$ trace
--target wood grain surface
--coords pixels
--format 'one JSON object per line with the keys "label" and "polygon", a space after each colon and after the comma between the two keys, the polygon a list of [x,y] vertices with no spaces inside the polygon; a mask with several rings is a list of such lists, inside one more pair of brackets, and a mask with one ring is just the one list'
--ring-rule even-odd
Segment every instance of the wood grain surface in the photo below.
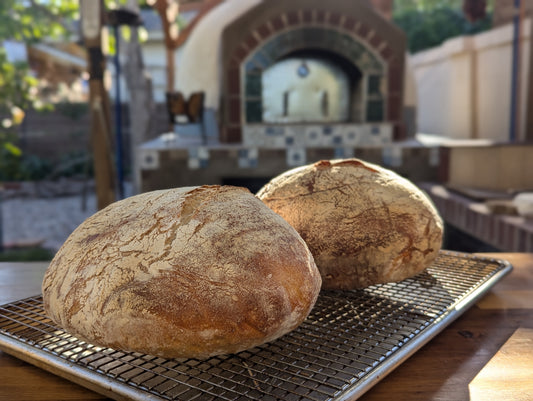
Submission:
{"label": "wood grain surface", "polygon": [[[469,386],[471,382],[515,332],[518,328],[533,328],[533,299],[524,300],[531,306],[524,308],[514,302],[516,292],[527,291],[533,288],[533,254],[482,254],[482,256],[490,256],[509,261],[514,267],[512,272],[492,288],[486,296],[404,363],[359,399],[366,401],[372,401],[393,399],[397,401],[427,400],[444,401],[461,401],[470,400]],[[495,383],[493,390],[496,395],[501,388],[502,383]],[[486,298],[492,299],[492,308],[487,308]],[[529,400],[533,400],[533,394],[527,394]],[[497,400],[497,396],[488,398]]]}
{"label": "wood grain surface", "polygon": [[533,393],[533,381],[531,375],[533,371],[533,329],[525,328],[518,328],[490,361],[483,368],[469,385],[470,401],[482,401],[492,399],[496,399],[500,401],[523,401],[530,400]]}
{"label": "wood grain surface", "polygon": [[[522,377],[533,377],[531,346],[533,329],[533,254],[517,253],[481,254],[507,260],[514,266],[514,270],[487,293],[485,297],[405,362],[360,398],[364,401],[391,400],[401,401],[426,400],[453,401],[499,399],[533,400],[533,389],[529,381],[523,382]],[[107,398],[17,359],[0,351],[0,400],[103,400]],[[38,264],[0,263],[0,304],[37,294],[46,265]],[[508,393],[509,386],[513,386],[519,398],[504,398]],[[508,372],[506,377],[500,375],[500,380],[493,380],[494,372]],[[504,369],[514,365],[512,370]]]}

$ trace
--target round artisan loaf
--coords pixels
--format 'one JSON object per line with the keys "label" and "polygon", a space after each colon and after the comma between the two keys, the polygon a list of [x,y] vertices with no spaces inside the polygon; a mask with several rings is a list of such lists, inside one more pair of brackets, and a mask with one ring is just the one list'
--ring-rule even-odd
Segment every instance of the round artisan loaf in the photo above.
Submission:
{"label": "round artisan loaf", "polygon": [[443,223],[435,208],[422,191],[409,181],[387,169],[355,159],[324,161],[291,170],[275,178],[256,194],[272,209],[283,217],[297,230],[308,245],[322,276],[324,289],[353,289],[380,283],[399,281],[414,275],[423,270],[435,259],[442,244]]}
{"label": "round artisan loaf", "polygon": [[305,243],[293,228],[246,189],[227,186],[202,186],[150,192],[128,198],[110,205],[86,220],[73,232],[53,259],[45,275],[42,286],[45,311],[56,323],[76,336],[95,345],[145,353],[169,358],[184,357],[204,358],[209,356],[237,352],[273,340],[294,329],[305,319],[316,301],[321,285],[320,275]]}

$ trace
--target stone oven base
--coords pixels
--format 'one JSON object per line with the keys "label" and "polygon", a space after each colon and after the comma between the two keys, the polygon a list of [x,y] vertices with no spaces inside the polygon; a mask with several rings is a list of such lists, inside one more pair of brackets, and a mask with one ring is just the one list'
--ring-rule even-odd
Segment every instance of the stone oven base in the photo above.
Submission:
{"label": "stone oven base", "polygon": [[254,192],[262,185],[277,175],[297,166],[311,163],[321,160],[355,157],[390,168],[413,181],[436,181],[438,173],[438,148],[400,146],[393,143],[387,146],[358,148],[344,147],[300,148],[296,147],[278,148],[251,148],[240,145],[212,145],[183,148],[144,146],[141,150],[141,174],[142,180],[141,191],[148,191],[174,187],[207,185],[238,185],[247,187]]}

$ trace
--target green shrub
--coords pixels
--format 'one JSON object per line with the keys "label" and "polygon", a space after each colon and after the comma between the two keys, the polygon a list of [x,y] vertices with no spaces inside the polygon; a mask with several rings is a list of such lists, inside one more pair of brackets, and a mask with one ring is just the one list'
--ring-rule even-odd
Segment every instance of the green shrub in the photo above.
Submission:
{"label": "green shrub", "polygon": [[79,120],[83,117],[88,114],[89,110],[89,106],[87,102],[67,102],[63,101],[54,105],[54,108],[61,114],[73,120]]}
{"label": "green shrub", "polygon": [[10,249],[0,252],[0,262],[4,262],[8,261],[12,262],[39,261],[49,261],[54,257],[54,252],[51,250],[39,247],[33,248]]}
{"label": "green shrub", "polygon": [[491,28],[492,21],[492,17],[489,13],[484,19],[471,23],[467,20],[461,10],[450,7],[443,6],[432,9],[422,10],[413,8],[398,12],[394,17],[394,22],[406,33],[408,42],[408,50],[413,53],[437,46],[441,44],[446,40],[453,37],[472,34],[484,31]]}
{"label": "green shrub", "polygon": [[52,163],[44,158],[29,154],[19,154],[2,147],[0,150],[0,181],[34,181],[43,179],[49,175],[52,170]]}

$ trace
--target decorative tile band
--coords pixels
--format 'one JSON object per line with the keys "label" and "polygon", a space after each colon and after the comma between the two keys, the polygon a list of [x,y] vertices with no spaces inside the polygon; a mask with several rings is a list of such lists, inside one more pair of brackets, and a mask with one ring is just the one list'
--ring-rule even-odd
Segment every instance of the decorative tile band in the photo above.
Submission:
{"label": "decorative tile band", "polygon": [[258,148],[243,148],[238,150],[238,164],[239,168],[256,168],[258,165]]}
{"label": "decorative tile band", "polygon": [[337,159],[341,159],[352,158],[356,155],[353,148],[343,147],[338,147],[340,148],[335,148],[334,153],[334,158]]}
{"label": "decorative tile band", "polygon": [[392,124],[386,123],[378,124],[346,124],[324,125],[318,124],[296,125],[274,125],[252,124],[243,126],[243,144],[246,146],[270,148],[284,148],[289,147],[308,148],[331,147],[335,148],[348,147],[380,146],[392,143],[393,129]]}
{"label": "decorative tile band", "polygon": [[192,147],[188,149],[188,168],[193,170],[195,169],[204,168],[208,167],[209,157],[209,151],[207,147]]}

